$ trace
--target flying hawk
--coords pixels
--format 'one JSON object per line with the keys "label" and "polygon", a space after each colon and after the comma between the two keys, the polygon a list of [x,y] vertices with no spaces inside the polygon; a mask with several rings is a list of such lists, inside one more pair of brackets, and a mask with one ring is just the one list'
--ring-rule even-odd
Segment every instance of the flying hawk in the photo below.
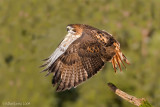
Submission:
{"label": "flying hawk", "polygon": [[128,60],[127,59],[120,50],[120,45],[118,41],[110,34],[105,31],[101,30],[98,29],[88,25],[82,24],[71,24],[67,26],[67,28],[68,34],[66,35],[64,39],[59,45],[55,51],[46,59],[44,60],[45,62],[41,67],[47,66],[46,67],[42,72],[44,71],[48,71],[47,75],[51,73],[53,73],[53,77],[52,82],[53,86],[57,85],[57,89],[56,90],[57,92],[71,89],[72,87],[76,87],[78,85],[91,77],[99,71],[104,66],[105,62],[111,62],[116,73],[116,68],[119,67],[121,71],[122,71],[120,63],[122,63],[125,68],[123,61],[128,64],[129,64]]}

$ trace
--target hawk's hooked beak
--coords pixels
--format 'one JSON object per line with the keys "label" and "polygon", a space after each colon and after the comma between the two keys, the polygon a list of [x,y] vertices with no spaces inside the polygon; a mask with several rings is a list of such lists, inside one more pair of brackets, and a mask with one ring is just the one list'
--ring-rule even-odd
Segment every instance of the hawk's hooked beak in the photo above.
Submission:
{"label": "hawk's hooked beak", "polygon": [[67,32],[73,34],[77,33],[76,32],[75,28],[74,28],[71,26],[67,26]]}
{"label": "hawk's hooked beak", "polygon": [[67,26],[67,31],[72,31],[74,28],[70,26]]}
{"label": "hawk's hooked beak", "polygon": [[67,26],[67,32],[70,30],[70,26]]}

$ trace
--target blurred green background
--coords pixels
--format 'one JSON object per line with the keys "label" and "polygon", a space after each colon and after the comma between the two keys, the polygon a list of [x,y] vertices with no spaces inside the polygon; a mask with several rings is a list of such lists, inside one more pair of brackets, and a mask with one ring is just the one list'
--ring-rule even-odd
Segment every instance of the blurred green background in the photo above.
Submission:
{"label": "blurred green background", "polygon": [[[145,97],[154,107],[160,107],[160,62],[160,0],[0,0],[0,106],[6,106],[5,102],[30,102],[28,106],[35,107],[39,106],[40,107],[134,107],[134,106],[118,97],[111,91],[107,85],[108,82],[112,82],[122,90],[130,94],[140,98]],[[123,69],[123,72],[114,73],[111,63],[107,63],[103,70],[95,76],[76,88],[69,91],[58,93],[55,92],[55,88],[52,87],[51,83],[52,75],[44,77],[45,73],[39,73],[42,69],[37,67],[43,63],[41,60],[49,56],[56,48],[59,43],[67,33],[66,28],[67,24],[78,23],[87,24],[109,32],[121,43],[121,49],[131,63],[131,65],[127,66],[127,70]]]}

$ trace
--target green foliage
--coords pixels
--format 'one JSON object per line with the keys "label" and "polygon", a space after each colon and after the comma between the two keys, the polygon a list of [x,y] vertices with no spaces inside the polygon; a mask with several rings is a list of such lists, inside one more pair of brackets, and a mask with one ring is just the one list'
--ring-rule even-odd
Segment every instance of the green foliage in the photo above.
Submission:
{"label": "green foliage", "polygon": [[[108,81],[113,83],[124,91],[139,98],[143,97],[147,98],[152,105],[157,107],[160,106],[160,86],[159,88],[160,80],[159,76],[160,54],[159,42],[160,40],[160,12],[159,14],[160,6],[160,1],[158,0],[103,0],[29,0],[0,0],[0,86],[1,84],[0,93],[0,106],[7,102],[30,102],[30,106],[49,107],[53,106],[66,107],[80,107],[84,106],[91,107],[132,107],[134,106],[120,99],[109,90],[106,84]],[[103,30],[103,29],[114,35],[113,36],[121,43],[121,49],[130,61],[132,65],[127,66],[127,70],[123,69],[123,72],[114,73],[111,63],[107,63],[103,70],[95,76],[76,88],[57,94],[51,84],[52,75],[44,77],[45,73],[38,73],[41,69],[37,67],[44,62],[40,61],[50,55],[66,34],[66,25],[73,23],[81,23],[91,25]],[[149,32],[147,36],[145,32]]]}
{"label": "green foliage", "polygon": [[147,101],[143,101],[143,103],[139,106],[142,107],[152,107],[150,103]]}

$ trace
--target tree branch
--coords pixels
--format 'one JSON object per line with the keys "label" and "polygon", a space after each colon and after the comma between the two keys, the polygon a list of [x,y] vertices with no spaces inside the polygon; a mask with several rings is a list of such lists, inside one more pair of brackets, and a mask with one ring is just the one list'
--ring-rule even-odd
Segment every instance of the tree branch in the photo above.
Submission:
{"label": "tree branch", "polygon": [[[137,98],[128,94],[117,88],[114,84],[110,83],[108,83],[108,85],[113,92],[125,100],[139,107],[151,107],[151,105],[143,98]],[[147,106],[142,104],[146,103],[145,104],[147,103],[148,105]]]}

